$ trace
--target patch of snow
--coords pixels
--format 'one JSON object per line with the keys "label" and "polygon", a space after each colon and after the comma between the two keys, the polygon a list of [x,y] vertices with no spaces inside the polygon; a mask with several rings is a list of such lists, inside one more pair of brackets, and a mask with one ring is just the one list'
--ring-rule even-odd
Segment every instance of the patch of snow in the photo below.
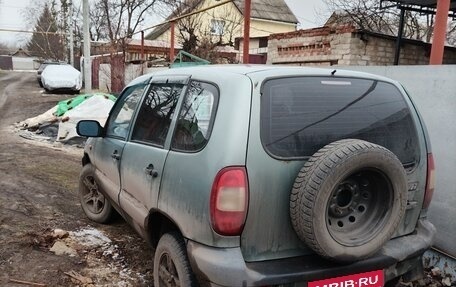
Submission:
{"label": "patch of snow", "polygon": [[[94,286],[115,286],[122,287],[135,286],[139,283],[145,284],[145,275],[134,271],[129,267],[118,246],[113,243],[103,232],[95,228],[89,226],[73,232],[69,232],[69,237],[60,241],[56,241],[56,245],[63,248],[64,252],[61,254],[69,254],[68,249],[72,250],[77,249],[79,253],[87,260],[87,268],[84,269],[84,275],[95,279]],[[109,284],[104,283],[108,280]]]}
{"label": "patch of snow", "polygon": [[99,247],[104,246],[111,243],[111,240],[106,236],[99,230],[94,228],[86,228],[75,232],[71,232],[70,235],[81,244],[90,247]]}

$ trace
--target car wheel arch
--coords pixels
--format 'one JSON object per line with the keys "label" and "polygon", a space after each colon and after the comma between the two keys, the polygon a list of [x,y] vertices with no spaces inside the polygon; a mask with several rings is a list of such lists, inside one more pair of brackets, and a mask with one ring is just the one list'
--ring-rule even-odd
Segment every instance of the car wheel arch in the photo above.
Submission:
{"label": "car wheel arch", "polygon": [[152,209],[149,213],[145,221],[145,228],[147,236],[147,241],[155,248],[156,248],[161,237],[163,235],[170,232],[178,232],[183,236],[181,230],[176,222],[167,215],[160,210]]}
{"label": "car wheel arch", "polygon": [[88,154],[86,153],[84,153],[82,160],[82,166],[84,166],[88,164],[91,164],[92,163],[90,158]]}

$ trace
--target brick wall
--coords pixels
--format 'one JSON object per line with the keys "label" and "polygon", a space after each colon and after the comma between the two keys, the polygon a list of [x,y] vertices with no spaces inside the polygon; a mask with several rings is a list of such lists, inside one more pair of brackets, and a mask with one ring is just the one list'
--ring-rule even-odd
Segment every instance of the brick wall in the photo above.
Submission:
{"label": "brick wall", "polygon": [[[324,66],[339,65],[346,66],[353,65],[357,66],[390,65],[394,64],[395,49],[396,41],[395,37],[360,31],[350,26],[342,26],[338,27],[323,27],[286,33],[270,35],[269,39],[268,52],[268,64],[275,64]],[[408,40],[404,40],[401,51],[400,64],[405,65],[419,65],[428,64],[431,45],[420,41]],[[447,47],[445,52],[444,63],[449,64],[456,64],[456,48],[451,47]]]}

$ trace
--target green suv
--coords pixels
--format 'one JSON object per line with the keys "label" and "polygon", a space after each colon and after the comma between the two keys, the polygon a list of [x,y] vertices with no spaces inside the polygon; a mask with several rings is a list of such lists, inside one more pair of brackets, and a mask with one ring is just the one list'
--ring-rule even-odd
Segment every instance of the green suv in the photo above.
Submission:
{"label": "green suv", "polygon": [[116,211],[143,237],[154,246],[154,286],[295,286],[321,287],[378,287],[395,282],[401,275],[413,280],[422,272],[421,256],[431,245],[436,229],[425,217],[434,189],[434,165],[429,142],[423,121],[403,87],[392,80],[372,75],[347,71],[289,67],[255,66],[231,66],[227,65],[173,69],[139,77],[127,86],[116,102],[104,127],[95,121],[80,121],[76,129],[80,135],[90,137],[85,147],[79,190],[81,205],[88,218],[101,223],[107,223]]}

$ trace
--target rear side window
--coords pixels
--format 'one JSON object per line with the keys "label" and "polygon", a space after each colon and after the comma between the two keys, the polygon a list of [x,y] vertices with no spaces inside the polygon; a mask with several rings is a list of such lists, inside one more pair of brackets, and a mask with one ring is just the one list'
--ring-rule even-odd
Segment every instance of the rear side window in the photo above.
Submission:
{"label": "rear side window", "polygon": [[314,77],[295,77],[269,80],[264,84],[261,101],[261,137],[264,148],[274,157],[291,159],[309,157],[325,145],[338,140],[350,138],[364,140],[378,144],[389,149],[405,164],[412,164],[417,161],[419,154],[417,135],[416,129],[408,106],[402,94],[394,85],[384,82],[366,79]]}
{"label": "rear side window", "polygon": [[197,81],[192,81],[189,86],[188,90],[183,101],[172,142],[172,148],[175,150],[186,151],[191,152],[200,150],[205,146],[209,139],[218,99],[218,89],[211,84]]}

